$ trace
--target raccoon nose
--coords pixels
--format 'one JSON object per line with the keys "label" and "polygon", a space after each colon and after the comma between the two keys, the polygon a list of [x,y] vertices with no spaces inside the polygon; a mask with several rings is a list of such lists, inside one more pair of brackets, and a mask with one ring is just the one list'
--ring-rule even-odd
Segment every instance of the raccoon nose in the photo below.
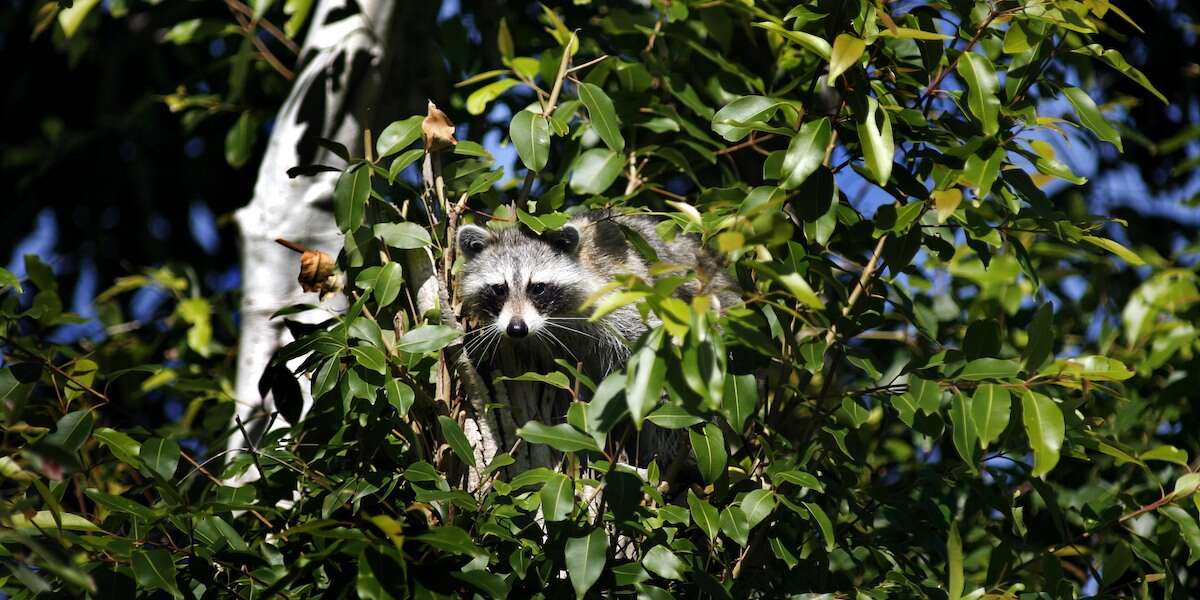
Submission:
{"label": "raccoon nose", "polygon": [[525,322],[521,319],[514,319],[510,320],[510,321],[506,331],[508,336],[516,338],[524,338],[528,333],[528,328]]}

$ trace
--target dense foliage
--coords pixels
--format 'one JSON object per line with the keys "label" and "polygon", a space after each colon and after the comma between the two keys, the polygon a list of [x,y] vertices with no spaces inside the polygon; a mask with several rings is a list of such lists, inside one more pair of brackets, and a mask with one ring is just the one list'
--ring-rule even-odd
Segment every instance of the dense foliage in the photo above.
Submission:
{"label": "dense foliage", "polygon": [[[454,141],[436,108],[369,133],[362,157],[332,145],[346,165],[298,165],[295,174],[340,170],[333,215],[347,240],[333,270],[305,282],[346,298],[350,309],[317,325],[290,324],[297,341],[281,350],[262,380],[284,423],[243,454],[216,452],[233,428],[229,346],[237,332],[222,297],[207,298],[186,268],[163,268],[123,279],[98,299],[108,324],[120,323],[122,294],[150,285],[169,293],[175,306],[158,330],[121,333],[94,347],[56,343],[55,329],[70,321],[50,268],[30,256],[23,281],[0,271],[4,438],[0,589],[18,598],[45,592],[202,597],[531,597],[776,597],[809,593],[872,597],[1189,596],[1200,592],[1193,566],[1200,553],[1197,418],[1187,398],[1196,384],[1198,288],[1193,245],[1171,254],[1117,243],[1121,222],[1046,195],[1055,185],[1085,183],[1059,157],[1054,138],[1093,148],[1130,144],[1096,81],[1115,73],[1137,84],[1147,103],[1162,94],[1110,44],[1107,32],[1141,36],[1119,8],[1104,0],[884,3],[836,0],[801,3],[675,1],[639,5],[613,1],[509,15],[486,34],[496,63],[478,62],[456,107],[476,116],[509,105],[508,136],[520,160],[512,173],[472,136]],[[561,372],[528,375],[522,384],[558,388],[571,407],[553,423],[520,423],[520,442],[484,460],[463,426],[475,417],[455,305],[453,231],[462,221],[551,230],[589,206],[662,215],[661,236],[697,234],[727,257],[746,301],[719,314],[671,296],[686,275],[663,265],[657,281],[627,278],[593,305],[600,312],[634,301],[663,321],[637,344],[628,368],[595,382],[564,360]],[[685,452],[636,469],[619,463],[630,425],[686,430]],[[430,311],[420,305],[415,265],[426,265],[445,293]],[[555,461],[521,472],[511,467],[533,447],[553,447]],[[164,400],[178,403],[178,418],[164,425],[137,413]],[[503,417],[507,382],[496,381],[486,410]],[[315,400],[304,415],[302,385]],[[281,319],[312,307],[282,308]]]}

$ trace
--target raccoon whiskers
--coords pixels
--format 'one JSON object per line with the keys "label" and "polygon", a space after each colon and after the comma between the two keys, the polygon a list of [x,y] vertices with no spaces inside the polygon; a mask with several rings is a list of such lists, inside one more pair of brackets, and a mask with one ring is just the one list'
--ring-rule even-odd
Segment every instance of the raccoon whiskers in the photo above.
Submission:
{"label": "raccoon whiskers", "polygon": [[557,323],[560,318],[556,317],[545,319],[546,325],[565,330],[572,333],[577,334],[599,341],[599,338],[579,328]]}
{"label": "raccoon whiskers", "polygon": [[535,336],[541,337],[551,340],[559,345],[565,351],[578,363],[578,358],[573,351],[548,329],[543,328],[535,331]]}

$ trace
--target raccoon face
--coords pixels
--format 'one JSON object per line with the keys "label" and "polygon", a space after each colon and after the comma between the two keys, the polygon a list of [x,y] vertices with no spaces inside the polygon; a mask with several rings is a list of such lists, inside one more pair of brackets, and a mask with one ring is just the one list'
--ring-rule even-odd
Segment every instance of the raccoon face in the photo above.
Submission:
{"label": "raccoon face", "polygon": [[459,251],[465,259],[461,282],[464,312],[478,319],[482,327],[490,327],[510,338],[524,338],[538,335],[543,328],[554,325],[557,318],[579,318],[578,309],[591,292],[598,286],[578,261],[579,231],[572,225],[537,236],[518,227],[493,232],[478,226],[466,225],[458,229],[457,242]]}

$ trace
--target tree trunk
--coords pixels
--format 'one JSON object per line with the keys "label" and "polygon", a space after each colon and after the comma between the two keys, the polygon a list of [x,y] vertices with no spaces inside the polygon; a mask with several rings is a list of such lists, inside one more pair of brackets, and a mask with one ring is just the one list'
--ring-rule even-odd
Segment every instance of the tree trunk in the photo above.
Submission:
{"label": "tree trunk", "polygon": [[[238,369],[236,386],[237,416],[245,425],[251,441],[236,430],[227,443],[230,450],[243,448],[277,423],[273,398],[260,396],[258,382],[274,351],[292,339],[280,320],[269,317],[282,307],[301,302],[316,302],[316,293],[303,293],[297,283],[298,255],[274,242],[275,238],[285,238],[336,256],[343,238],[334,223],[331,210],[336,173],[323,173],[310,177],[289,178],[286,170],[297,165],[342,163],[338,157],[315,142],[319,137],[333,140],[362,155],[362,129],[379,125],[364,118],[369,114],[372,121],[381,121],[388,116],[371,110],[383,100],[382,94],[393,57],[389,45],[403,19],[394,18],[395,3],[389,0],[320,0],[316,5],[309,30],[299,57],[303,65],[278,115],[260,167],[252,201],[235,214],[243,246],[241,257],[243,284]],[[320,309],[291,317],[305,322],[328,318],[328,311],[345,310],[345,301],[336,296]],[[307,385],[301,385],[305,411],[311,403]]]}

